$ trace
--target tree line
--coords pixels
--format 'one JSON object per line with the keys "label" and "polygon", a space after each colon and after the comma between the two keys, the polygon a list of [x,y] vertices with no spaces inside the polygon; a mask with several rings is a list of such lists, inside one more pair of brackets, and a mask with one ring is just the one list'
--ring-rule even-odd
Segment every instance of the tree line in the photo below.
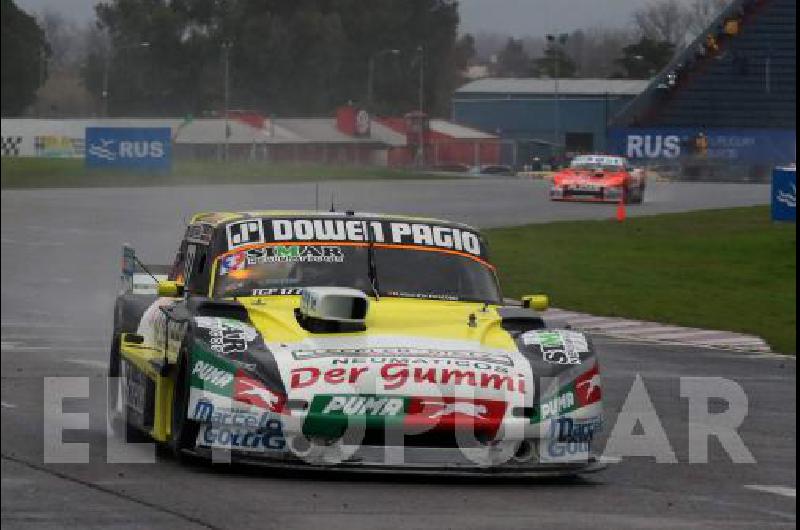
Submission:
{"label": "tree line", "polygon": [[366,104],[368,78],[372,78],[373,112],[398,115],[418,107],[421,91],[423,110],[434,115],[447,115],[453,90],[465,81],[464,73],[469,65],[487,64],[491,75],[511,77],[649,77],[665,65],[693,32],[702,31],[725,0],[658,0],[634,12],[627,29],[586,28],[562,35],[515,38],[493,35],[458,35],[458,3],[452,0],[104,0],[95,7],[96,19],[83,29],[50,12],[35,18],[21,11],[12,0],[2,0],[3,15],[2,116],[28,114],[57,115],[165,116],[217,114],[224,108],[226,68],[229,81],[228,108],[257,110],[265,114],[281,116],[325,115],[342,103]]}
{"label": "tree line", "polygon": [[475,62],[487,64],[491,75],[502,77],[553,77],[557,72],[559,77],[606,78],[623,78],[640,79],[650,77],[659,71],[688,43],[707,28],[730,0],[652,0],[651,2],[633,11],[629,25],[617,28],[586,28],[551,36],[526,36],[518,38],[486,33],[475,35],[473,41],[476,52]]}

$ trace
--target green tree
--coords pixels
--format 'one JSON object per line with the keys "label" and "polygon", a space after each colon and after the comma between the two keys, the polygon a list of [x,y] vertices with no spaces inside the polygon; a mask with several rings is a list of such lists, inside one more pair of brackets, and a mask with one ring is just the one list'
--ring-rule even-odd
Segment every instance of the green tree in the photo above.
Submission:
{"label": "green tree", "polygon": [[622,50],[622,56],[614,61],[624,70],[623,77],[634,79],[645,79],[653,76],[665,66],[674,55],[674,45],[666,41],[659,41],[643,36],[638,42],[625,46]]}
{"label": "green tree", "polygon": [[456,41],[455,46],[455,50],[456,66],[460,71],[464,71],[470,64],[476,55],[475,40],[471,34],[465,34]]}
{"label": "green tree", "polygon": [[494,74],[501,77],[526,77],[532,74],[530,58],[523,48],[522,41],[513,38],[509,38],[505,46],[497,56],[496,66]]}
{"label": "green tree", "polygon": [[[450,95],[456,83],[456,30],[458,22],[457,4],[450,0],[314,0],[200,0],[190,1],[142,0],[110,0],[96,8],[99,27],[109,38],[109,106],[112,114],[195,114],[223,109],[223,42],[230,46],[230,107],[247,108],[278,115],[317,115],[330,113],[335,106],[351,101],[359,101],[365,94],[370,56],[384,49],[399,49],[401,54],[384,54],[376,67],[374,90],[376,107],[386,112],[401,113],[417,107],[420,60],[424,69],[424,110],[435,113],[447,113]],[[104,57],[98,53],[86,60],[85,79],[94,92],[102,83]],[[139,42],[149,42],[148,48],[136,48]]]}
{"label": "green tree", "polygon": [[534,66],[533,71],[537,77],[564,78],[569,78],[574,77],[577,69],[575,62],[573,61],[562,47],[551,43],[545,48],[543,56],[534,60]]}
{"label": "green tree", "polygon": [[1,95],[2,116],[15,116],[20,114],[34,101],[37,89],[43,84],[47,77],[46,62],[50,53],[43,31],[34,18],[18,8],[12,0],[2,0],[1,9],[2,38]]}

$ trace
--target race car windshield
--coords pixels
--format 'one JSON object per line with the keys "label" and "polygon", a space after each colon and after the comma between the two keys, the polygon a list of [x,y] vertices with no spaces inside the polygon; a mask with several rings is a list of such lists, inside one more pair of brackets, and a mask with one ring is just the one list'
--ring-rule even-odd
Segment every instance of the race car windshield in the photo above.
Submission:
{"label": "race car windshield", "polygon": [[[331,286],[355,288],[369,294],[373,292],[369,275],[367,245],[315,245],[270,245],[224,254],[218,258],[213,289],[214,297],[231,297],[297,294],[306,286]],[[493,269],[483,261],[465,254],[428,249],[393,248],[389,245],[374,245],[374,266],[380,296],[393,297],[489,302],[498,303],[501,299],[498,285]]]}

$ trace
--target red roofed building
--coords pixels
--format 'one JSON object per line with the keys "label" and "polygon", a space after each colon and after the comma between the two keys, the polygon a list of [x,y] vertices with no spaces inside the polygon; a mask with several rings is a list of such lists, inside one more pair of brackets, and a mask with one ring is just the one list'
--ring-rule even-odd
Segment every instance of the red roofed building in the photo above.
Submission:
{"label": "red roofed building", "polygon": [[413,111],[404,117],[378,117],[374,120],[397,133],[405,135],[407,145],[390,149],[388,156],[388,164],[392,166],[411,165],[418,161],[420,140],[422,144],[422,156],[426,167],[450,167],[461,166],[474,167],[485,165],[500,164],[501,144],[498,137],[481,131],[445,120],[437,119],[428,119],[426,115]]}

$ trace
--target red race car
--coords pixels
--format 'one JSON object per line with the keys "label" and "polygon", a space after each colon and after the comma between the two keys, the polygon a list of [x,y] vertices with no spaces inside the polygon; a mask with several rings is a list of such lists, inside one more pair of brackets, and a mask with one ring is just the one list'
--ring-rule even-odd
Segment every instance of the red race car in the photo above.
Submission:
{"label": "red race car", "polygon": [[607,155],[579,155],[572,160],[569,167],[554,174],[550,195],[551,200],[562,200],[604,202],[618,202],[622,200],[626,203],[642,203],[646,182],[644,170],[639,168],[631,168],[624,157]]}

